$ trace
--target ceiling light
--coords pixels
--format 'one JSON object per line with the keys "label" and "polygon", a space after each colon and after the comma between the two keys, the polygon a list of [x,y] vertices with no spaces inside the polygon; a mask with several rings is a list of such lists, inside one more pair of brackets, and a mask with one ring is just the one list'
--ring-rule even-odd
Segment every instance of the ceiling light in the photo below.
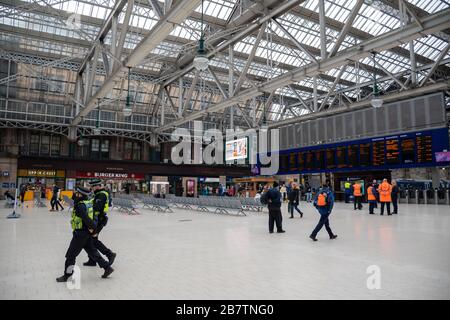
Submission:
{"label": "ceiling light", "polygon": [[202,6],[201,25],[201,35],[199,41],[199,45],[198,49],[197,54],[193,61],[193,65],[197,71],[204,71],[208,68],[209,64],[209,60],[206,54],[203,26],[203,0],[202,2]]}
{"label": "ceiling light", "polygon": [[132,109],[130,105],[130,79],[131,67],[128,67],[128,91],[126,101],[126,105],[124,109],[123,110],[123,115],[126,117],[128,117],[132,115]]}

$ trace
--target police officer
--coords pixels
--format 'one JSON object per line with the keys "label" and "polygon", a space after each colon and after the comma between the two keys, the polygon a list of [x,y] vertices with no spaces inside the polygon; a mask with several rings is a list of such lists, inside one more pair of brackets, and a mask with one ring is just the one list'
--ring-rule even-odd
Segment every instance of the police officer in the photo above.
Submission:
{"label": "police officer", "polygon": [[109,263],[104,260],[96,249],[92,246],[86,246],[86,245],[91,237],[91,233],[96,229],[96,223],[92,206],[92,204],[88,199],[90,194],[89,190],[78,186],[75,191],[74,200],[74,206],[72,214],[71,224],[73,232],[73,237],[71,241],[65,257],[66,257],[64,275],[56,279],[57,282],[67,282],[70,277],[72,276],[76,258],[84,247],[92,259],[99,264],[99,266],[105,270],[101,278],[107,278],[114,270]]}
{"label": "police officer", "polygon": [[[90,184],[94,193],[93,204],[94,215],[98,220],[97,227],[95,230],[95,232],[89,240],[86,246],[94,246],[97,250],[108,258],[110,265],[112,265],[117,254],[113,252],[102,243],[98,238],[100,231],[106,226],[108,219],[107,214],[109,210],[109,194],[103,187],[100,180],[92,180]],[[89,256],[89,260],[82,265],[86,266],[96,266],[96,262]]]}
{"label": "police officer", "polygon": [[349,203],[351,192],[351,184],[348,179],[347,177],[347,181],[344,184],[345,199],[345,203]]}
{"label": "police officer", "polygon": [[310,237],[313,241],[317,241],[316,237],[318,233],[324,225],[329,235],[330,239],[336,239],[338,235],[334,235],[329,225],[329,216],[331,213],[334,203],[334,197],[332,191],[325,184],[317,194],[314,200],[314,205],[317,209],[321,217],[316,227],[311,234]]}

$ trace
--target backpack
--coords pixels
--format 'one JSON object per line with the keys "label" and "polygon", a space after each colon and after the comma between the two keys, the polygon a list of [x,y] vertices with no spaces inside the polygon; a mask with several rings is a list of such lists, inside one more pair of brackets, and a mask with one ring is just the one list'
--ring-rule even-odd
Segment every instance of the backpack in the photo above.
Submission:
{"label": "backpack", "polygon": [[325,207],[329,205],[329,197],[327,192],[323,191],[319,193],[316,199],[315,204],[318,207]]}
{"label": "backpack", "polygon": [[266,205],[268,204],[268,192],[264,192],[261,196],[259,200],[260,200],[261,204]]}

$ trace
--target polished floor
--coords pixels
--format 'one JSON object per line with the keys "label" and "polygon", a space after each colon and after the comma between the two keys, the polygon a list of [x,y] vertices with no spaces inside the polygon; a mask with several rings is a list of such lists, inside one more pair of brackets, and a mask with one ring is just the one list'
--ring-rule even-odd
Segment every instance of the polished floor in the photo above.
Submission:
{"label": "polished floor", "polygon": [[[331,225],[339,239],[329,240],[324,229],[318,234],[319,241],[313,243],[308,237],[318,220],[318,214],[310,204],[302,203],[301,207],[305,214],[304,218],[288,219],[285,206],[283,214],[285,234],[268,234],[267,213],[250,213],[245,217],[201,213],[178,209],[173,213],[163,214],[141,209],[141,215],[131,216],[113,210],[108,226],[101,235],[101,239],[117,253],[114,272],[109,279],[101,279],[102,269],[82,266],[87,257],[83,251],[76,262],[81,269],[81,289],[69,289],[65,284],[55,283],[55,278],[62,274],[65,253],[71,237],[68,212],[50,212],[45,208],[33,208],[31,201],[27,208],[18,208],[22,215],[21,219],[5,219],[12,210],[4,208],[4,201],[0,201],[0,299],[287,299],[450,299],[450,208],[446,206],[401,205],[399,216],[369,216],[365,208],[354,212],[351,205],[337,203],[331,218]],[[366,285],[373,282],[376,274],[368,273],[368,267],[374,265],[379,269],[379,289]]]}

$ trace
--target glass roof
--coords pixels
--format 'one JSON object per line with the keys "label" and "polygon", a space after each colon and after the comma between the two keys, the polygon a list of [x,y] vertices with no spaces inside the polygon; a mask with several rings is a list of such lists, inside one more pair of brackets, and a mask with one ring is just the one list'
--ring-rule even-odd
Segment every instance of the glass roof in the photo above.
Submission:
{"label": "glass roof", "polygon": [[[115,4],[116,0],[21,0],[14,0],[15,6],[0,4],[0,45],[18,50],[27,50],[64,56],[78,56],[88,52],[104,21],[110,13]],[[255,58],[249,68],[247,78],[242,87],[247,88],[256,83],[278,76],[296,68],[309,64],[312,59],[300,49],[276,23],[269,22],[256,51]],[[156,47],[140,67],[153,73],[163,75],[180,56],[195,52],[201,29],[200,15],[202,10],[200,5],[184,22],[176,26],[167,38]],[[390,7],[381,1],[372,0],[364,2],[355,19],[339,50],[343,50],[369,38],[381,35],[401,26],[400,15],[396,9]],[[307,50],[317,59],[320,59],[320,30],[318,22],[312,15],[319,15],[318,0],[306,0],[299,6],[277,18],[278,22]],[[158,20],[148,0],[135,0],[124,47],[123,55],[128,55],[151,30]],[[234,11],[241,12],[242,0],[204,0],[205,29],[207,41],[223,31]],[[357,0],[330,0],[325,2],[326,18],[332,22],[326,29],[326,45],[328,51],[332,49],[340,33],[341,27],[347,20]],[[448,37],[435,34],[414,41],[414,49],[419,58],[417,62],[418,67],[435,61],[447,44]],[[397,74],[410,69],[409,54],[400,55],[398,51],[385,51],[376,55],[378,78],[386,76],[386,72]],[[373,59],[369,56],[359,61],[358,67],[354,64],[349,65],[341,76],[341,82],[335,86],[339,90],[360,82],[367,82],[373,79]],[[246,37],[234,45],[235,57],[232,65],[237,73],[243,69],[256,41],[256,33]],[[434,13],[450,7],[449,1],[441,0],[407,0],[409,4],[417,9],[427,13]],[[215,68],[218,77],[223,86],[228,88],[228,71],[230,67],[226,50],[211,60],[211,66]],[[299,96],[306,101],[312,98],[312,90],[298,90],[294,94],[291,89],[281,88],[276,93],[297,101]],[[317,89],[325,92],[329,91],[340,69],[333,69],[324,73],[329,77],[319,79]],[[81,19],[81,28],[77,30],[67,24],[67,14],[77,14]],[[296,84],[300,87],[313,88],[313,79],[305,79]],[[281,105],[273,103],[272,112],[280,117]],[[201,77],[206,81],[215,81],[207,72]],[[105,39],[106,46],[111,46],[111,32]],[[125,15],[125,8],[119,16],[119,25],[123,22]],[[409,52],[409,43],[398,46],[406,52]],[[346,94],[351,98],[357,96],[357,89]],[[388,88],[393,79],[380,87]],[[215,97],[211,101],[220,101],[220,92],[219,98]],[[308,112],[302,108],[299,112]],[[448,52],[444,58],[450,57]],[[192,78],[192,73],[186,76]]]}

